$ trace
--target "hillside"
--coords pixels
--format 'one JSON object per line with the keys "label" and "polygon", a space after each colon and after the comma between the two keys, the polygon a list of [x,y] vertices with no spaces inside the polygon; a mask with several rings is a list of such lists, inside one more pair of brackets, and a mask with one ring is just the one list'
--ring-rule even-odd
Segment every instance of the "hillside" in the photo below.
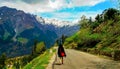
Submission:
{"label": "hillside", "polygon": [[35,58],[30,62],[23,67],[23,69],[46,69],[46,68],[48,65],[50,61],[50,59],[53,55],[54,53],[55,55],[56,49],[55,47],[52,48],[47,50],[42,54],[39,56]]}
{"label": "hillside", "polygon": [[[75,26],[71,26],[67,25],[69,26],[56,27],[55,25],[51,24],[44,23],[44,21],[41,21],[37,20],[37,16],[36,15],[28,14],[30,13],[25,13],[25,12],[21,10],[17,10],[13,8],[9,8],[5,6],[1,7],[0,8],[0,56],[2,53],[6,53],[8,57],[20,56],[22,55],[29,54],[31,53],[34,42],[36,39],[39,42],[43,41],[44,43],[45,41],[46,48],[50,48],[54,43],[58,37],[59,37],[63,34],[65,34],[67,36],[72,34],[77,31],[79,27],[77,25]],[[74,27],[78,27],[74,29],[73,30],[69,31],[70,27],[72,29]],[[63,30],[63,32],[60,31]]]}
{"label": "hillside", "polygon": [[98,14],[95,19],[95,21],[92,21],[90,17],[90,19],[85,18],[85,16],[82,17],[80,23],[81,29],[77,33],[70,37],[66,39],[65,43],[64,44],[67,48],[71,48],[78,49],[88,52],[96,54],[105,55],[111,57],[112,57],[116,60],[118,60],[120,56],[120,11],[117,10],[112,8],[108,8],[110,9],[106,9],[102,14]]}

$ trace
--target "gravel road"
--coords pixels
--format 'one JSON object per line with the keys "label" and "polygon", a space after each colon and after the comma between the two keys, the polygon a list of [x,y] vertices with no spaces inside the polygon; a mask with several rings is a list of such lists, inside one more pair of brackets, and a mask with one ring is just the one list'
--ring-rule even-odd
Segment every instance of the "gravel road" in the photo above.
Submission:
{"label": "gravel road", "polygon": [[78,51],[71,49],[65,49],[67,56],[68,57],[64,58],[64,64],[60,64],[60,62],[59,60],[61,60],[57,57],[56,56],[56,60],[53,65],[53,69],[120,69],[120,61],[114,61],[109,59],[101,58],[101,57],[86,53],[79,51]]}

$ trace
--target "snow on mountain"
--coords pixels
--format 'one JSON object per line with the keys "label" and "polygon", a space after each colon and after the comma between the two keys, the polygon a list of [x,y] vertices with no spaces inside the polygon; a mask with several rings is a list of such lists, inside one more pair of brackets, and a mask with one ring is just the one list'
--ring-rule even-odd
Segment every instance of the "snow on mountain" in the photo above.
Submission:
{"label": "snow on mountain", "polygon": [[36,18],[38,21],[43,23],[44,24],[51,24],[58,27],[68,26],[72,26],[79,23],[75,22],[63,21],[55,19],[41,18],[43,17],[36,16]]}
{"label": "snow on mountain", "polygon": [[34,15],[27,13],[23,12],[25,11],[14,9],[15,8],[11,8],[4,6],[5,7],[0,7],[0,56],[2,53],[6,53],[7,55],[7,56],[11,57],[23,55],[28,54],[30,54],[32,50],[32,46],[34,45],[34,40],[38,40],[40,42],[45,42],[46,47],[49,48],[55,43],[56,39],[57,39],[63,35],[68,36],[72,35],[73,34],[79,30],[79,25],[74,25],[72,26],[73,23],[65,21],[62,21],[54,19],[47,19]]}

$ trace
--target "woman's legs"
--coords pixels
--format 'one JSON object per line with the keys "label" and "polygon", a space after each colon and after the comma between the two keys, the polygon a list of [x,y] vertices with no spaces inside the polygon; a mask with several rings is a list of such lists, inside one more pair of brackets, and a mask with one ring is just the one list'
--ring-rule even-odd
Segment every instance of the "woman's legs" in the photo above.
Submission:
{"label": "woman's legs", "polygon": [[60,57],[61,62],[63,65],[63,57]]}
{"label": "woman's legs", "polygon": [[60,57],[60,61],[59,61],[62,65],[63,63],[63,57]]}

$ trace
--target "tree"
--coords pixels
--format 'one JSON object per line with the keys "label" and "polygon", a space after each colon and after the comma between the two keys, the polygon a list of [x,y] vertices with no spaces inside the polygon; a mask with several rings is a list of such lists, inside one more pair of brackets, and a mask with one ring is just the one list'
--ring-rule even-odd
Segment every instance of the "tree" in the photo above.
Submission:
{"label": "tree", "polygon": [[6,54],[4,52],[0,57],[0,68],[6,67],[5,66],[5,62],[7,58]]}
{"label": "tree", "polygon": [[89,20],[89,24],[91,29],[93,29],[93,26],[92,26],[94,22],[92,21],[92,17],[90,17]]}
{"label": "tree", "polygon": [[40,54],[44,52],[46,50],[45,45],[45,43],[43,42],[41,42],[37,44],[36,47],[35,52],[36,50],[36,54]]}
{"label": "tree", "polygon": [[95,21],[93,23],[92,21],[90,25],[92,29],[96,28],[98,26],[103,22],[103,18],[101,14],[99,14],[95,17]]}
{"label": "tree", "polygon": [[89,21],[84,14],[81,18],[80,23],[80,28],[87,28],[89,25],[88,21],[89,23]]}
{"label": "tree", "polygon": [[102,15],[98,14],[95,18],[96,21],[100,23],[104,20],[103,19]]}
{"label": "tree", "polygon": [[89,22],[91,25],[92,21],[92,17],[89,18]]}
{"label": "tree", "polygon": [[115,19],[115,16],[119,14],[119,11],[113,8],[110,8],[106,10],[103,12],[104,18],[104,20],[108,20],[113,19],[111,20]]}
{"label": "tree", "polygon": [[33,56],[36,52],[36,48],[38,41],[39,40],[34,40],[34,45],[32,49],[32,54]]}

